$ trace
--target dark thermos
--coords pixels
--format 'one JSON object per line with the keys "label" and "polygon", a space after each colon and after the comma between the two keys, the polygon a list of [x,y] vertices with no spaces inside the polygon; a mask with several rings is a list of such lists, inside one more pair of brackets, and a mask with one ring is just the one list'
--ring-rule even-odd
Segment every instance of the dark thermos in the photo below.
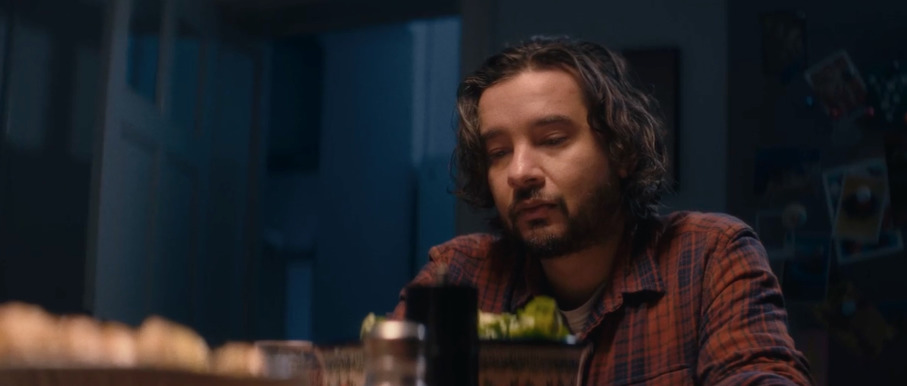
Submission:
{"label": "dark thermos", "polygon": [[475,287],[456,285],[441,285],[432,286],[416,286],[408,288],[406,294],[406,319],[426,325],[426,383],[431,386],[478,386],[478,376],[477,293]]}

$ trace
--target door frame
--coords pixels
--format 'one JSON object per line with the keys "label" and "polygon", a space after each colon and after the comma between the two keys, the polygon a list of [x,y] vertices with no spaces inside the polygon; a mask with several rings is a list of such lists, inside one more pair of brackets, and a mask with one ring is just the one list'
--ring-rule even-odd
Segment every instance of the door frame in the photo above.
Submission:
{"label": "door frame", "polygon": [[[201,102],[197,107],[194,141],[210,140],[210,134],[203,131],[216,112],[209,109],[208,100],[214,97],[210,69],[215,68],[210,62],[209,50],[217,50],[220,45],[227,44],[248,53],[254,64],[254,80],[252,114],[252,125],[249,129],[248,190],[245,213],[242,219],[245,241],[242,254],[246,268],[246,276],[243,284],[246,296],[242,301],[246,321],[244,325],[247,334],[251,331],[250,322],[253,299],[250,293],[254,275],[254,262],[259,254],[260,220],[261,177],[264,170],[264,140],[265,128],[264,100],[267,77],[265,73],[268,55],[262,44],[209,17],[201,17],[206,7],[214,7],[210,1],[193,1],[163,0],[164,4],[162,15],[154,110],[163,121],[170,121],[169,102],[173,61],[173,44],[180,20],[177,14],[189,14],[191,20],[202,20],[213,25],[202,26],[201,31],[216,31],[212,34],[202,33],[201,66],[199,96]],[[110,140],[104,136],[120,133],[107,133],[110,126],[121,124],[123,112],[119,111],[116,103],[109,103],[112,97],[131,92],[126,77],[128,62],[128,38],[131,19],[132,0],[108,0],[102,44],[101,58],[102,66],[98,113],[99,117],[96,131],[91,176],[86,252],[84,307],[90,312],[96,312],[100,222],[102,202],[101,191],[104,143]],[[192,273],[192,298],[197,298],[205,290],[194,285],[198,282]],[[205,254],[205,235],[200,235],[201,246],[196,253]],[[205,224],[206,218],[203,210],[198,224]],[[211,190],[209,186],[203,186],[198,194]],[[199,304],[193,304],[193,310],[198,309]],[[205,270],[203,266],[193,270]],[[150,279],[145,284],[147,291]],[[111,53],[120,53],[114,57]]]}

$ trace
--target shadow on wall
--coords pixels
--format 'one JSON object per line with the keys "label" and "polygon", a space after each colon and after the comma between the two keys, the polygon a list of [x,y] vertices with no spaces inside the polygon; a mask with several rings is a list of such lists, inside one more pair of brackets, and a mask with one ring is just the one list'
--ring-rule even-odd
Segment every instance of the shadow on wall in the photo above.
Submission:
{"label": "shadow on wall", "polygon": [[85,251],[93,139],[97,107],[100,45],[104,14],[100,7],[64,4],[52,11],[40,11],[36,4],[21,4],[12,23],[7,17],[8,9],[1,10],[5,77],[3,86],[4,138],[0,154],[0,264],[2,282],[0,301],[13,299],[41,304],[53,312],[84,312],[83,298],[85,287]]}

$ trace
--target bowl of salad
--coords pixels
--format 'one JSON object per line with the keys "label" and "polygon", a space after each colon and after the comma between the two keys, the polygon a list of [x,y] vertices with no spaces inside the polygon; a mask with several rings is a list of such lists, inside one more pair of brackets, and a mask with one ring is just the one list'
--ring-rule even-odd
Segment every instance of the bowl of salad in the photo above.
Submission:
{"label": "bowl of salad", "polygon": [[544,296],[533,298],[527,305],[513,313],[504,313],[500,314],[479,312],[478,330],[479,338],[479,384],[485,386],[524,384],[557,385],[571,385],[578,384],[583,348],[570,333],[554,299]]}
{"label": "bowl of salad", "polygon": [[[479,337],[478,361],[479,373],[479,385],[487,386],[526,384],[565,386],[578,384],[580,365],[584,346],[575,342],[553,298],[541,296],[535,298],[514,313],[494,313],[478,312],[477,330]],[[318,347],[324,359],[326,386],[361,384],[364,380],[364,353],[361,343]],[[384,318],[369,314],[362,323],[360,335],[365,336],[376,323]]]}

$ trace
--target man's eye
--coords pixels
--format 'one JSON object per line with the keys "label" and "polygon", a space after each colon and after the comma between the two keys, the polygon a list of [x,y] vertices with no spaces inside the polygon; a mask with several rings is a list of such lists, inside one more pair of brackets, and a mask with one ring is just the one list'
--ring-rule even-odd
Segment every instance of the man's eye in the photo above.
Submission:
{"label": "man's eye", "polygon": [[567,140],[567,137],[553,137],[545,140],[544,140],[543,144],[549,146],[555,146],[559,145],[563,143]]}
{"label": "man's eye", "polygon": [[497,160],[504,157],[508,154],[508,152],[504,150],[496,150],[488,153],[488,159],[492,161]]}

